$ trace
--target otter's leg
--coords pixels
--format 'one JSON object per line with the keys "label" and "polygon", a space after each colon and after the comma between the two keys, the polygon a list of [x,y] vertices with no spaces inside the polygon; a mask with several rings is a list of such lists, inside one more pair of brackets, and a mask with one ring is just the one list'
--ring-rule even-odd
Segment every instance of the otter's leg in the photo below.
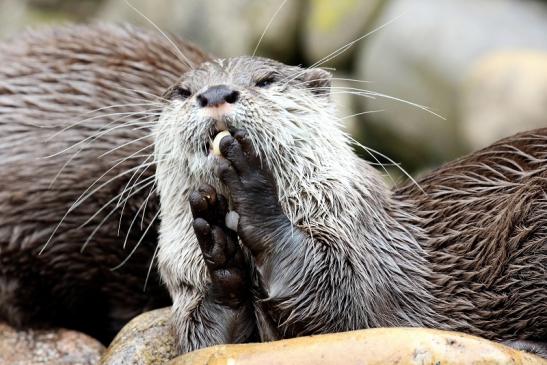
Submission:
{"label": "otter's leg", "polygon": [[[292,233],[292,225],[284,213],[279,203],[274,180],[269,171],[261,162],[253,149],[246,131],[238,130],[231,136],[224,137],[221,141],[220,146],[222,154],[225,158],[221,159],[217,171],[219,177],[230,190],[235,210],[240,216],[238,226],[238,232],[243,242],[251,251],[256,258],[272,244],[280,240],[285,233]],[[281,236],[273,237],[272,234]],[[294,237],[298,239],[304,237]]]}
{"label": "otter's leg", "polygon": [[207,346],[218,344],[248,342],[256,332],[255,321],[250,298],[248,269],[238,239],[237,234],[226,227],[224,221],[227,210],[227,202],[223,196],[216,193],[215,189],[208,185],[203,185],[199,190],[192,193],[189,199],[194,220],[193,226],[211,281],[203,299],[192,315],[195,326],[193,330],[195,338],[200,337]]}
{"label": "otter's leg", "polygon": [[[254,151],[250,140],[246,132],[241,130],[221,140],[220,147],[223,158],[219,162],[217,173],[222,182],[229,188],[235,211],[239,214],[238,233],[242,242],[252,253],[259,278],[257,283],[259,287],[254,289],[260,300],[256,301],[257,323],[262,340],[272,340],[304,333],[305,323],[300,321],[290,307],[284,305],[281,314],[275,303],[282,297],[287,299],[286,303],[296,303],[289,298],[299,296],[303,303],[314,295],[316,284],[303,285],[294,283],[304,279],[302,274],[308,264],[306,257],[320,262],[323,252],[309,253],[314,247],[308,235],[293,225],[283,211],[278,199],[276,185],[272,175]],[[297,285],[300,289],[296,293],[291,292]],[[324,305],[324,312],[331,311]],[[279,328],[279,322],[284,324]]]}

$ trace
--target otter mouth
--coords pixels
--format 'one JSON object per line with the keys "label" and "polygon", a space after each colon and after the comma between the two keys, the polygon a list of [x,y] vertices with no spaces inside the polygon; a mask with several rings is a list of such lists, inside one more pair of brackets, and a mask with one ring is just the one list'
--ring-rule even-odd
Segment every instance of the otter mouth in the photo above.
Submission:
{"label": "otter mouth", "polygon": [[233,133],[233,130],[229,129],[225,124],[223,125],[218,125],[218,122],[209,132],[207,138],[204,148],[204,152],[206,156],[212,155],[213,153],[213,141],[217,134],[218,134],[224,131],[229,131],[227,132]]}

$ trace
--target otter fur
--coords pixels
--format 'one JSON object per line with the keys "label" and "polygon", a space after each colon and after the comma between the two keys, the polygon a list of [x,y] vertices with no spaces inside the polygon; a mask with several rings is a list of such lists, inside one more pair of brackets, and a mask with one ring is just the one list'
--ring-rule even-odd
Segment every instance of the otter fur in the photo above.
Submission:
{"label": "otter fur", "polygon": [[[152,186],[138,185],[124,196],[131,195],[120,218],[121,208],[113,198],[133,183],[153,180],[154,165],[139,169],[153,150],[149,124],[156,119],[161,107],[158,97],[190,67],[178,59],[178,54],[169,41],[156,33],[128,26],[96,25],[92,26],[71,26],[31,31],[0,43],[0,208],[0,319],[18,327],[67,327],[86,332],[107,343],[128,320],[145,310],[168,305],[171,300],[153,270],[144,292],[146,276],[157,244],[157,223],[144,233],[157,211],[158,200],[154,194],[147,200]],[[185,42],[176,40],[177,45],[192,62],[200,63],[209,56]],[[130,255],[142,236],[142,241],[126,263],[116,270],[112,270]],[[138,215],[138,219],[129,231],[132,220]],[[81,204],[69,210],[81,198]]]}
{"label": "otter fur", "polygon": [[[419,181],[420,189],[411,183],[390,191],[377,171],[355,155],[351,138],[341,130],[329,93],[330,76],[326,71],[288,66],[264,58],[246,57],[208,61],[208,56],[181,42],[175,41],[196,67],[188,67],[164,38],[130,28],[104,26],[62,28],[40,35],[35,33],[3,46],[0,91],[0,146],[4,175],[0,191],[3,212],[0,221],[0,318],[21,324],[44,323],[94,331],[98,319],[111,328],[141,310],[164,303],[161,286],[153,279],[146,294],[141,286],[156,248],[156,235],[159,231],[158,268],[173,300],[173,323],[181,352],[221,343],[271,339],[380,326],[421,326],[462,331],[542,352],[547,338],[547,229],[547,129],[517,135],[442,167]],[[130,196],[118,236],[118,219],[108,217],[109,210],[93,215],[131,183],[129,176],[99,191],[63,217],[97,177],[102,181],[149,162],[150,152],[138,152],[154,142],[155,176],[161,207],[159,229],[153,222],[159,211],[149,189]],[[127,125],[88,145],[78,156],[55,154],[109,126],[116,118],[101,110],[98,118],[56,133],[82,118],[81,114],[112,105],[122,105],[116,112],[139,112],[131,120],[153,121],[152,131]],[[143,226],[151,228],[131,234],[125,251],[123,237],[142,204],[147,204]],[[210,155],[210,141],[221,129],[233,133],[221,141],[222,158]],[[227,228],[223,217],[230,208],[240,215],[237,233]],[[120,270],[109,270],[120,263],[139,241],[139,248]],[[133,155],[139,156],[109,171],[114,161]],[[137,96],[159,109],[133,105]],[[82,255],[79,250],[98,226]],[[103,154],[121,145],[114,154],[105,160]],[[150,97],[168,88],[162,99]],[[152,177],[154,165],[142,175]]]}

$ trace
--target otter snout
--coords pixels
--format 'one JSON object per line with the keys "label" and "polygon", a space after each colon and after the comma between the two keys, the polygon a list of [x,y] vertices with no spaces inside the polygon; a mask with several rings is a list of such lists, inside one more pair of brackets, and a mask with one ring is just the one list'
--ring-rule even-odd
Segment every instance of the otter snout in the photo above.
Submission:
{"label": "otter snout", "polygon": [[212,107],[219,106],[225,103],[232,104],[236,103],[239,98],[239,92],[233,89],[226,85],[216,85],[210,87],[205,91],[196,97],[198,103],[200,107]]}

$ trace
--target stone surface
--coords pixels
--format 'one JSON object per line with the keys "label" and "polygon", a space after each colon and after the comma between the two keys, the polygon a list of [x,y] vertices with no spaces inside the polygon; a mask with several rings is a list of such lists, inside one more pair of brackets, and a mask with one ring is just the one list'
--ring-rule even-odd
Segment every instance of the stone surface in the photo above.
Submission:
{"label": "stone surface", "polygon": [[514,0],[393,0],[387,5],[383,14],[376,24],[377,27],[393,21],[370,37],[369,41],[363,44],[357,63],[358,78],[373,82],[370,87],[383,93],[430,107],[447,119],[442,120],[411,105],[380,97],[375,100],[363,99],[363,103],[370,109],[385,109],[383,113],[373,120],[375,124],[393,131],[403,139],[410,140],[428,149],[428,154],[446,161],[469,149],[462,142],[462,137],[459,110],[459,100],[462,83],[473,64],[485,54],[498,50],[520,48],[540,50],[547,50],[547,7],[545,2]]}
{"label": "stone surface", "polygon": [[518,50],[488,54],[477,62],[466,79],[462,90],[461,111],[465,141],[474,149],[482,148],[501,138],[509,136],[518,132],[547,126],[547,52]]}
{"label": "stone surface", "polygon": [[[254,1],[250,0],[233,0],[229,1],[207,0],[198,1],[190,0],[131,0],[131,3],[163,30],[175,33],[195,42],[209,51],[220,56],[238,56],[252,53],[262,32],[283,1],[277,0]],[[262,54],[263,49],[269,49],[274,53],[273,47],[277,47],[279,52],[294,48],[296,40],[295,34],[298,23],[300,1],[287,1],[274,19],[262,42],[263,47],[259,48],[258,54]],[[153,27],[146,20],[123,1],[109,1],[97,17],[102,20],[117,21],[130,21],[149,27]]]}
{"label": "stone surface", "polygon": [[71,22],[77,22],[89,19],[94,15],[101,3],[107,0],[81,0],[76,2],[72,0],[0,0],[0,37],[13,35],[25,28]]}
{"label": "stone surface", "polygon": [[[303,18],[304,27],[303,32],[303,47],[307,61],[311,64],[318,61],[341,47],[365,34],[382,7],[387,0],[371,0],[367,1],[353,0],[309,0],[305,18]],[[352,47],[342,54],[325,64],[329,66],[342,64],[350,59],[356,47]]]}
{"label": "stone surface", "polygon": [[73,331],[60,329],[56,330],[35,330],[17,331],[5,324],[0,323],[0,364],[13,365],[96,365],[104,349],[100,343],[86,335]]}
{"label": "stone surface", "polygon": [[26,3],[24,1],[14,0],[5,0],[0,2],[0,35],[4,36],[8,36],[12,34],[15,30],[19,28],[21,24],[28,22],[27,11]]}
{"label": "stone surface", "polygon": [[170,308],[164,308],[144,313],[136,317],[127,324],[117,335],[101,359],[100,365],[158,365],[163,364],[177,355],[175,344],[175,338],[170,330],[169,321],[171,313]]}
{"label": "stone surface", "polygon": [[457,364],[479,364],[546,365],[547,361],[536,356],[514,350],[500,344],[460,333],[419,328],[380,328],[335,334],[306,337],[261,344],[229,345],[212,347],[184,355],[172,361],[169,365],[288,365],[296,364],[303,365],[327,365],[350,364],[384,365],[395,364],[429,365],[440,364],[446,365]]}
{"label": "stone surface", "polygon": [[360,86],[347,80],[351,79],[351,75],[338,73],[333,76],[331,93],[331,97],[336,106],[336,116],[340,118],[339,122],[343,129],[351,135],[356,135],[360,129],[360,120],[359,115],[355,115],[357,112],[355,106],[355,97],[351,94],[344,91],[350,88],[358,87]]}

